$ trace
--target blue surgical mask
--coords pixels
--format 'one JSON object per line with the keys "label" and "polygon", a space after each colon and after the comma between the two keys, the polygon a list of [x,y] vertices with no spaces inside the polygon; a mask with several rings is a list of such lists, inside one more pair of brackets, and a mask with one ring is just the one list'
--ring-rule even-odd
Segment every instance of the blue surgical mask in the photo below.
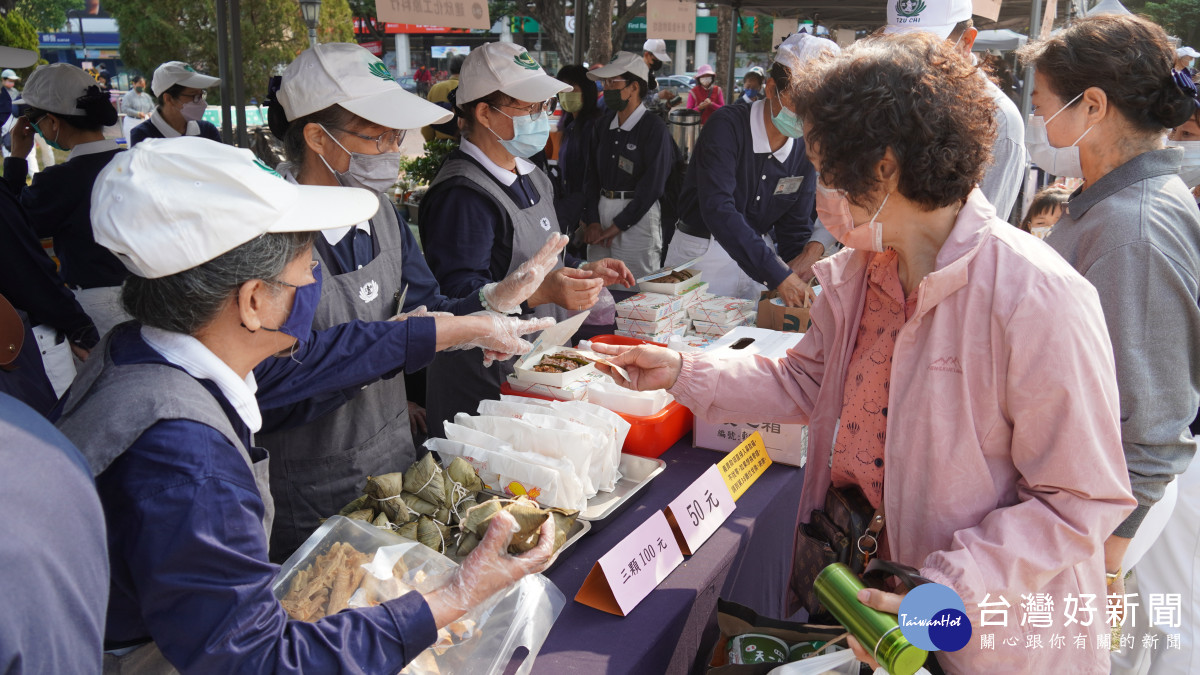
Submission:
{"label": "blue surgical mask", "polygon": [[751,100],[756,100],[758,97],[758,90],[753,88],[747,88],[743,91],[746,97]]}
{"label": "blue surgical mask", "polygon": [[510,118],[513,122],[514,135],[511,140],[502,139],[495,131],[489,129],[505,149],[515,157],[529,158],[536,154],[544,149],[549,138],[550,128],[549,118],[544,112],[538,115],[536,120],[531,120],[527,114],[513,117],[493,106],[493,109]]}
{"label": "blue surgical mask", "polygon": [[68,150],[57,143],[58,134],[56,131],[56,137],[52,140],[42,131],[36,123],[30,121],[30,124],[35,131],[36,132],[43,137],[43,138],[51,148],[65,152],[69,151]]}
{"label": "blue surgical mask", "polygon": [[[778,114],[773,114],[772,120],[777,130],[784,135],[790,138],[796,139],[803,137],[803,127],[798,117],[785,106],[780,103],[780,110]],[[767,103],[772,103],[769,99]]]}
{"label": "blue surgical mask", "polygon": [[321,297],[323,277],[319,264],[313,269],[314,283],[299,286],[277,280],[270,281],[276,284],[293,287],[295,292],[290,313],[284,323],[277,328],[269,328],[262,325],[263,330],[282,333],[296,338],[298,347],[302,345],[310,336],[317,308]]}

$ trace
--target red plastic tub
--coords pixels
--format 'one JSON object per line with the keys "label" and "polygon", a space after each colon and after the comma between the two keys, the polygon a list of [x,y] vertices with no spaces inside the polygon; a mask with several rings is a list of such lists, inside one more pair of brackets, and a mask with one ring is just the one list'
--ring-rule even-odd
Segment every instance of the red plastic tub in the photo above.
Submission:
{"label": "red plastic tub", "polygon": [[[617,412],[620,416],[632,425],[623,447],[623,452],[640,456],[656,458],[671,447],[692,429],[694,416],[691,411],[677,402],[673,401],[662,410],[652,416],[636,416]],[[614,335],[599,335],[590,340],[605,344],[634,346],[640,344],[656,344],[634,338]],[[548,397],[522,392],[515,391],[506,382],[501,385],[501,394],[552,400]]]}

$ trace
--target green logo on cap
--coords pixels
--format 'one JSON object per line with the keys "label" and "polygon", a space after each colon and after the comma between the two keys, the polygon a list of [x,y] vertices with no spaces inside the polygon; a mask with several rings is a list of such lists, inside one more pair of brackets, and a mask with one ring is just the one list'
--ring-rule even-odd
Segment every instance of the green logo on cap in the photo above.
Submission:
{"label": "green logo on cap", "polygon": [[530,70],[538,70],[539,66],[527,52],[522,52],[522,53],[514,57],[514,62],[523,68]]}
{"label": "green logo on cap", "polygon": [[392,81],[395,82],[395,77],[381,61],[375,61],[370,64],[368,69],[371,74],[381,79]]}
{"label": "green logo on cap", "polygon": [[256,158],[253,161],[254,164],[264,171],[282,179],[282,175],[268,165],[260,159]]}
{"label": "green logo on cap", "polygon": [[185,63],[183,67],[186,71],[191,72],[196,72],[194,68],[190,65],[186,64]]}
{"label": "green logo on cap", "polygon": [[898,15],[904,17],[913,17],[919,15],[926,7],[924,0],[897,0],[895,7]]}

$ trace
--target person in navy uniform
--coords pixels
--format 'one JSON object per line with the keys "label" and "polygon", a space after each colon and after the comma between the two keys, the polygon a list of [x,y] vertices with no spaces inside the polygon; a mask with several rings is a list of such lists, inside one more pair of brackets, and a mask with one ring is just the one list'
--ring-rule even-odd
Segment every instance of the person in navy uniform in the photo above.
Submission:
{"label": "person in navy uniform", "polygon": [[590,79],[603,81],[607,112],[597,125],[596,148],[587,177],[584,241],[589,245],[587,258],[594,260],[610,257],[622,261],[637,279],[661,267],[661,253],[664,246],[660,204],[675,157],[674,146],[663,119],[647,114],[643,101],[649,75],[643,58],[628,52],[618,52],[609,64],[588,73]]}
{"label": "person in navy uniform", "polygon": [[262,410],[364,384],[427,364],[436,350],[477,345],[510,354],[531,348],[518,336],[553,323],[494,316],[409,317],[402,321],[350,322],[320,332],[311,330],[321,292],[321,271],[312,257],[312,241],[318,230],[356,225],[379,210],[377,196],[363,189],[293,185],[255,159],[250,151],[194,138],[149,141],[120,156],[99,178],[96,191],[108,206],[95,214],[96,237],[132,270],[121,297],[134,319],[106,334],[56,410],[56,425],[85,456],[106,514],[111,577],[105,634],[105,672],[237,673],[397,672],[436,640],[437,630],[523,575],[544,569],[551,555],[553,527],[543,528],[538,547],[517,558],[504,553],[516,523],[508,519],[490,529],[480,546],[437,591],[408,594],[373,607],[345,610],[312,623],[291,621],[271,590],[280,568],[268,562],[267,545],[274,508],[269,488],[267,452],[251,443],[263,423]]}
{"label": "person in navy uniform", "polygon": [[[380,321],[399,315],[434,311],[465,315],[484,310],[480,294],[451,299],[442,294],[411,230],[387,195],[399,174],[404,130],[449,120],[452,113],[401,88],[381,60],[360,46],[346,43],[326,43],[305,51],[286,69],[268,113],[274,133],[282,140],[287,161],[276,168],[287,180],[303,185],[362,187],[376,195],[379,210],[369,219],[352,226],[326,230],[316,237],[314,254],[325,276],[315,326],[320,330],[349,320]],[[338,409],[323,415],[320,407],[301,413],[293,409],[270,411],[267,423],[288,419],[288,428],[258,435],[257,441],[275,456],[270,477],[277,507],[270,548],[272,561],[283,562],[319,526],[320,520],[361,494],[363,476],[403,471],[418,457],[411,429],[405,378],[398,376],[348,391],[349,403],[338,397],[328,403]],[[487,287],[493,306],[517,306],[535,289],[565,243],[565,237],[542,236],[539,272],[519,282],[514,278]],[[314,418],[298,425],[301,417]]]}
{"label": "person in navy uniform", "polygon": [[196,72],[191,65],[178,61],[162,63],[155,71],[151,83],[152,92],[158,99],[158,104],[149,119],[134,127],[129,135],[129,148],[148,138],[175,138],[183,136],[198,136],[221,143],[220,133],[215,125],[202,119],[207,108],[206,90],[219,83],[221,79]]}
{"label": "person in navy uniform", "polygon": [[700,259],[692,268],[702,272],[711,294],[757,300],[762,290],[776,289],[789,306],[802,306],[807,294],[807,286],[785,262],[800,255],[812,231],[812,215],[815,197],[815,172],[806,155],[801,125],[783,95],[791,78],[809,58],[840,51],[834,42],[801,33],[789,37],[779,48],[764,88],[764,99],[747,105],[729,106],[715,112],[700,134],[687,171],[681,196],[681,217],[665,261],[671,267],[696,258]]}

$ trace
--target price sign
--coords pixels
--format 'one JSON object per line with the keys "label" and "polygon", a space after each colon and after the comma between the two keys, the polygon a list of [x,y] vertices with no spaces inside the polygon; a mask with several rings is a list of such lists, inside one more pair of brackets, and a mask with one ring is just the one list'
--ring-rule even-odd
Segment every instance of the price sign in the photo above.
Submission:
{"label": "price sign", "polygon": [[666,512],[669,520],[675,528],[685,554],[691,555],[716,531],[736,508],[735,501],[724,480],[717,465],[713,465],[668,505]]}
{"label": "price sign", "polygon": [[576,601],[619,616],[626,616],[683,561],[683,555],[664,513],[660,511],[655,513],[597,561],[575,597]]}
{"label": "price sign", "polygon": [[717,465],[726,485],[735,500],[743,494],[772,463],[760,434],[755,432],[721,460]]}

